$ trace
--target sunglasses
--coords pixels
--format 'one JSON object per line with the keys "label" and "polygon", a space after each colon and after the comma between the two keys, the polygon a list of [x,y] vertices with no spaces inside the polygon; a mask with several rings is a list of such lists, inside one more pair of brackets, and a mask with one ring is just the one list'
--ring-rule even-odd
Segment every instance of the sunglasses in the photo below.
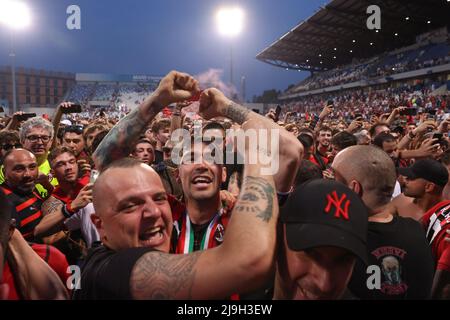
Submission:
{"label": "sunglasses", "polygon": [[80,125],[73,125],[69,126],[66,126],[64,129],[64,133],[71,132],[79,134],[82,134],[83,132],[84,127]]}
{"label": "sunglasses", "polygon": [[2,149],[6,151],[8,151],[14,148],[15,149],[21,148],[22,146],[22,145],[18,143],[16,144],[5,144],[1,146]]}

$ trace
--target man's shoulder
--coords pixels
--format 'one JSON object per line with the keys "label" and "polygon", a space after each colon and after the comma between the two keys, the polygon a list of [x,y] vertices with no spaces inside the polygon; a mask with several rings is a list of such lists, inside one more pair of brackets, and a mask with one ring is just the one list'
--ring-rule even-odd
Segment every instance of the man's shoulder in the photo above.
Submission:
{"label": "man's shoulder", "polygon": [[438,203],[427,211],[424,216],[423,219],[424,223],[428,223],[430,219],[433,214],[449,214],[450,212],[450,200],[445,200]]}

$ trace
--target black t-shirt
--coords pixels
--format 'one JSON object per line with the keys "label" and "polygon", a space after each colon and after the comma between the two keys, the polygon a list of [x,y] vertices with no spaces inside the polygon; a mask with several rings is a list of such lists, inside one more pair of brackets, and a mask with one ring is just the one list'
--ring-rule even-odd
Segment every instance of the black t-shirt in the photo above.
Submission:
{"label": "black t-shirt", "polygon": [[162,151],[156,150],[155,151],[155,156],[154,163],[152,163],[156,165],[164,161],[164,155]]}
{"label": "black t-shirt", "polygon": [[367,244],[369,265],[378,266],[380,271],[380,288],[368,289],[369,285],[373,287],[376,282],[374,277],[376,271],[367,272],[367,266],[361,261],[357,260],[348,288],[355,297],[366,300],[390,300],[413,299],[430,299],[434,270],[434,262],[431,250],[425,236],[424,230],[418,222],[408,218],[395,217],[390,223],[381,223],[369,222]]}
{"label": "black t-shirt", "polygon": [[74,291],[73,300],[102,300],[106,299],[121,300],[132,300],[130,289],[130,279],[133,268],[137,261],[145,254],[154,250],[150,248],[132,248],[116,252],[102,245],[91,249],[86,259],[81,275],[81,282],[80,289]]}

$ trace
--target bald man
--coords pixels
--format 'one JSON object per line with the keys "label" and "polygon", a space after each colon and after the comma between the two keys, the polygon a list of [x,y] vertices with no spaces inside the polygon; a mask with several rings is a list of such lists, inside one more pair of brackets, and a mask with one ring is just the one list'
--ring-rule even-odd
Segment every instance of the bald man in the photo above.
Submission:
{"label": "bald man", "polygon": [[[367,243],[369,266],[378,266],[375,277],[370,277],[374,274],[367,271],[367,266],[360,261],[356,263],[353,274],[348,287],[352,295],[362,299],[425,299],[430,298],[433,279],[434,267],[433,257],[422,227],[414,220],[407,218],[393,216],[389,209],[389,204],[396,180],[396,173],[394,165],[389,156],[382,150],[373,146],[353,146],[344,150],[337,155],[332,164],[336,180],[345,184],[361,197],[369,211],[369,222]],[[394,261],[398,268],[386,268],[386,261]]]}
{"label": "bald man", "polygon": [[[103,141],[94,155],[98,168],[104,170],[94,185],[93,198],[95,213],[92,217],[100,235],[103,245],[92,249],[86,259],[81,278],[81,290],[75,290],[74,299],[217,299],[229,296],[234,293],[244,293],[260,288],[270,276],[274,262],[278,208],[273,175],[262,175],[263,164],[245,164],[241,196],[234,207],[224,241],[219,247],[182,255],[169,254],[173,220],[168,198],[158,174],[148,166],[134,159],[125,158],[111,163],[111,158],[123,153],[122,144],[134,140],[144,127],[146,120],[150,120],[167,104],[188,99],[198,92],[198,83],[187,74],[171,72],[161,82],[154,94],[145,100],[142,105],[117,124]],[[228,100],[216,90],[209,89],[202,92],[200,110],[206,119],[214,118],[217,104],[227,104]],[[258,118],[253,118],[243,122],[242,129],[272,130],[271,124]],[[266,148],[255,141],[258,157],[268,156]],[[243,107],[237,107],[242,119],[250,112]],[[250,145],[246,143],[245,154],[249,155]],[[271,150],[272,155],[280,150]]]}
{"label": "bald man", "polygon": [[257,165],[248,166],[242,187],[244,195],[238,200],[228,227],[227,236],[222,245],[213,249],[182,255],[173,255],[169,253],[173,222],[168,198],[160,178],[152,168],[134,159],[125,158],[114,163],[100,175],[94,186],[94,201],[95,213],[92,217],[100,235],[103,245],[93,249],[87,257],[81,278],[81,290],[76,290],[74,299],[206,299],[223,298],[235,292],[244,292],[260,287],[270,273],[275,251],[275,228],[278,209],[272,176],[261,176]]}
{"label": "bald man", "polygon": [[14,149],[5,154],[3,172],[5,178],[5,182],[0,187],[7,199],[13,206],[14,210],[12,214],[12,218],[16,219],[16,224],[17,228],[22,234],[27,241],[33,241],[35,228],[42,218],[41,208],[43,200],[35,190],[35,182],[38,176],[38,166],[36,158],[30,151],[23,149]]}

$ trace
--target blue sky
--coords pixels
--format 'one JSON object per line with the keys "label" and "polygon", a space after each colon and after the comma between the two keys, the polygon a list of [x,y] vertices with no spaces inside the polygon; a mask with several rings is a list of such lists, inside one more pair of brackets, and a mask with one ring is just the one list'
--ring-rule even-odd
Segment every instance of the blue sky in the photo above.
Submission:
{"label": "blue sky", "polygon": [[[212,68],[224,70],[223,81],[229,81],[229,40],[218,35],[215,23],[215,13],[218,8],[227,5],[238,5],[244,10],[246,18],[243,33],[233,40],[234,54],[234,80],[237,85],[241,76],[246,76],[247,99],[268,89],[274,88],[282,90],[304,78],[308,73],[290,71],[265,64],[255,59],[257,54],[302,20],[308,18],[322,5],[326,4],[327,0],[252,0],[230,1],[202,0],[25,0],[32,8],[33,22],[31,28],[15,33],[16,65],[58,71],[103,73],[163,75],[173,69],[195,74],[199,74]],[[66,8],[73,3],[81,8],[81,30],[67,30],[66,25]],[[0,65],[9,65],[9,30],[0,24]]]}

